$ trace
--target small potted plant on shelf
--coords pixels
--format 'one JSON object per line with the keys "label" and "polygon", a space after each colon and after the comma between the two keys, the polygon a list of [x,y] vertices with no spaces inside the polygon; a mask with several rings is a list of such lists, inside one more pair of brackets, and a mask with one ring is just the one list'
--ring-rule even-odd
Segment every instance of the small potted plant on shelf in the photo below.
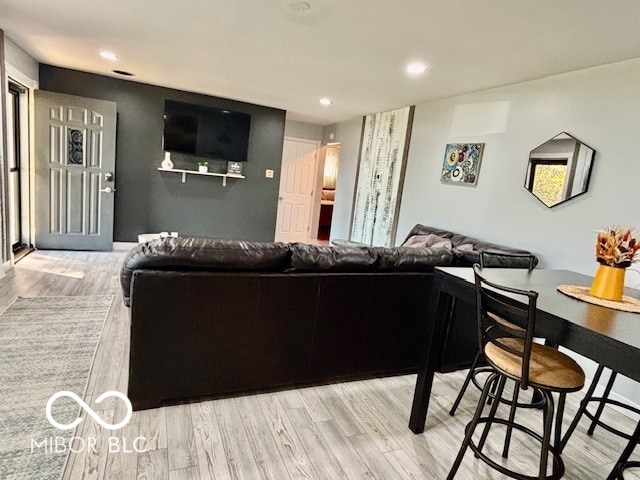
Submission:
{"label": "small potted plant on shelf", "polygon": [[208,162],[204,161],[205,162],[198,162],[198,171],[201,173],[207,173],[208,171]]}

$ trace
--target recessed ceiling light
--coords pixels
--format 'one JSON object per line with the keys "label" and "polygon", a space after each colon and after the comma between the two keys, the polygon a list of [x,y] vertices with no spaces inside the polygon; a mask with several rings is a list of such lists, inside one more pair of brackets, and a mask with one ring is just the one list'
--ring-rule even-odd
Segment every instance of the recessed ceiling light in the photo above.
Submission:
{"label": "recessed ceiling light", "polygon": [[418,62],[414,62],[409,64],[406,69],[407,73],[411,74],[412,75],[417,75],[425,72],[427,69],[426,65],[422,63]]}
{"label": "recessed ceiling light", "polygon": [[118,75],[127,76],[134,76],[134,74],[126,71],[120,70],[112,70],[112,72],[118,74]]}
{"label": "recessed ceiling light", "polygon": [[324,106],[328,106],[332,104],[332,103],[331,99],[324,97],[326,98],[321,98],[319,101],[320,104]]}
{"label": "recessed ceiling light", "polygon": [[100,53],[101,57],[108,60],[114,61],[118,60],[118,58],[115,53],[108,51],[103,51],[101,52]]}

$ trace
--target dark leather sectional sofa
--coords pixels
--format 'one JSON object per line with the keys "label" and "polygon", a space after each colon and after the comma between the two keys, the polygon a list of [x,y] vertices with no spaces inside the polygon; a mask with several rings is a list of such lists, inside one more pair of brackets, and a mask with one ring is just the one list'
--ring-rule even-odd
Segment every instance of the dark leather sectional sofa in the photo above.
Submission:
{"label": "dark leather sectional sofa", "polygon": [[[469,266],[476,262],[481,248],[511,252],[523,251],[484,242],[448,231],[416,225],[404,241],[415,246],[390,248],[378,247],[334,247],[272,242],[265,243],[195,238],[166,238],[137,246],[126,257],[120,274],[125,304],[130,306],[131,338],[128,395],[135,409],[150,408],[183,401],[247,392],[355,378],[415,372],[420,358],[422,340],[429,320],[426,315],[434,267],[446,265]],[[449,342],[453,345],[443,357],[442,369],[452,370],[466,365],[475,354],[475,321],[464,313]]]}

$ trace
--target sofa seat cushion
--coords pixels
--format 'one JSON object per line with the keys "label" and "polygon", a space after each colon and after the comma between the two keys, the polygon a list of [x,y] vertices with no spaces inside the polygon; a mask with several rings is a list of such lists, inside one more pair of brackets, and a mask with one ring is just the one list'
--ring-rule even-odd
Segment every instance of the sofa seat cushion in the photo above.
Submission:
{"label": "sofa seat cushion", "polygon": [[402,246],[400,247],[373,247],[372,250],[378,256],[377,267],[378,271],[432,272],[435,266],[444,266],[451,265],[454,259],[453,253],[450,248],[446,247],[432,248],[434,247],[410,247]]}
{"label": "sofa seat cushion", "polygon": [[321,246],[298,243],[290,244],[291,254],[291,266],[293,271],[316,272],[373,272],[376,268],[377,256],[369,247],[337,246]]}

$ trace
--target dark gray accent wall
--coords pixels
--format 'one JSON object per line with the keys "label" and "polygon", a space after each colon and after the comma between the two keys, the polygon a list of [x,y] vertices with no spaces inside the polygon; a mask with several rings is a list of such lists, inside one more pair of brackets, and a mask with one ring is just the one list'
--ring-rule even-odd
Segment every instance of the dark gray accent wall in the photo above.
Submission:
{"label": "dark gray accent wall", "polygon": [[[109,100],[117,103],[116,182],[114,241],[137,241],[138,234],[177,230],[181,236],[194,236],[241,239],[256,241],[270,241],[274,238],[281,163],[285,124],[285,111],[257,105],[45,65],[40,65],[40,89],[86,97]],[[244,179],[228,179],[226,188],[222,186],[222,177],[187,175],[186,183],[181,183],[181,174],[157,171],[164,157],[162,146],[164,99],[222,108],[251,114],[251,129],[249,143],[248,161],[243,163]],[[171,158],[176,167],[197,170],[198,160],[208,161],[210,171],[226,172],[226,162],[186,155],[172,154]],[[265,178],[265,169],[274,170],[274,178]]]}

